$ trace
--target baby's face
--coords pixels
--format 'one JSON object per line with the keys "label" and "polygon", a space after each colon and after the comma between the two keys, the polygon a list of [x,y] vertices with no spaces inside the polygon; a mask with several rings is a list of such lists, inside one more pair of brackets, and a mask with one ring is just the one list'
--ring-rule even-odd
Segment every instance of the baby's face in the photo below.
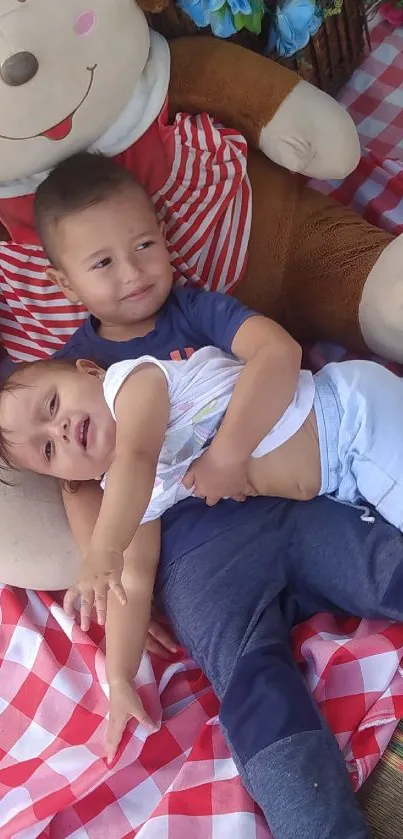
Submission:
{"label": "baby's face", "polygon": [[102,202],[70,215],[59,221],[53,234],[60,265],[60,269],[51,269],[51,273],[71,302],[80,302],[106,326],[127,325],[145,321],[159,310],[171,291],[173,275],[162,226],[158,222],[152,206],[140,190],[134,186],[120,191],[114,196]]}
{"label": "baby's face", "polygon": [[103,371],[91,362],[77,362],[82,366],[68,368],[56,362],[42,367],[34,365],[14,374],[15,386],[0,395],[0,428],[9,445],[9,458],[13,466],[71,481],[98,479],[110,466],[113,456],[115,444],[115,423],[103,396]]}

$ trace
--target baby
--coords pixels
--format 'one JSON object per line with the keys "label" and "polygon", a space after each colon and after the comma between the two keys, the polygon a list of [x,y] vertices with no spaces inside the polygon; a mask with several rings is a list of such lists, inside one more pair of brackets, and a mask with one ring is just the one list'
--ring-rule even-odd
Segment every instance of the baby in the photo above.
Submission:
{"label": "baby", "polygon": [[[214,438],[226,418],[240,375],[248,373],[248,366],[214,347],[204,347],[183,361],[162,361],[148,355],[114,364],[106,372],[92,361],[42,361],[24,366],[8,380],[0,399],[1,446],[3,457],[10,465],[47,474],[69,481],[100,480],[105,492],[80,583],[70,594],[79,593],[91,607],[94,594],[99,620],[104,622],[108,586],[124,603],[125,595],[121,582],[125,552],[140,525],[158,520],[166,510],[194,491],[192,463],[214,446]],[[304,499],[331,492],[337,500],[353,504],[360,499],[369,500],[388,521],[403,529],[403,505],[401,423],[403,404],[403,384],[398,377],[373,362],[355,361],[328,365],[316,376],[301,370],[295,395],[280,420],[267,430],[247,461],[245,493]],[[253,394],[254,408],[264,414],[269,386],[263,389],[259,378],[259,392]],[[147,584],[151,595],[156,567],[152,567]],[[143,640],[145,627],[140,626],[138,635]],[[250,384],[253,388],[253,373],[249,371]]]}

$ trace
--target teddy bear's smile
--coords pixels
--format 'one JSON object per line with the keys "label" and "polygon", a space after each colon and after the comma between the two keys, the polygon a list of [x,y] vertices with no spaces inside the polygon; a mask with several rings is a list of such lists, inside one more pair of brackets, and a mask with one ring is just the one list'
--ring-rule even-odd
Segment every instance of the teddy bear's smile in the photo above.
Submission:
{"label": "teddy bear's smile", "polygon": [[43,137],[52,141],[59,141],[65,139],[70,133],[72,129],[73,119],[75,115],[87,99],[91,90],[97,65],[96,63],[92,66],[86,68],[90,75],[88,86],[84,95],[76,107],[64,118],[60,122],[41,132],[34,135],[23,137],[13,137],[0,134],[0,138],[14,141],[19,140],[25,140],[34,139],[37,137]]}

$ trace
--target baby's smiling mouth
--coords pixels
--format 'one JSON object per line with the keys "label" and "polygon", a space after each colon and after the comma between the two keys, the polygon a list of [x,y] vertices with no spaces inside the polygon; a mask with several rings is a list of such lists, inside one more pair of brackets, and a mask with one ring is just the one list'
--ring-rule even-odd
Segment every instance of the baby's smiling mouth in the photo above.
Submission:
{"label": "baby's smiling mouth", "polygon": [[97,67],[97,64],[86,68],[90,75],[90,77],[86,92],[76,107],[65,118],[55,125],[37,134],[23,137],[14,137],[5,135],[0,133],[0,139],[13,140],[13,141],[34,139],[41,137],[53,141],[59,141],[64,139],[71,133],[73,122],[73,118],[86,100],[92,87],[95,71]]}

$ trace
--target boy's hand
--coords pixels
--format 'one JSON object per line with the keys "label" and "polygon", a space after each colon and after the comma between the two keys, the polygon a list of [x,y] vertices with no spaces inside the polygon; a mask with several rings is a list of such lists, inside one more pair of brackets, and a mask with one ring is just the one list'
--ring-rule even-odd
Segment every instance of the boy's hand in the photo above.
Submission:
{"label": "boy's hand", "polygon": [[161,618],[158,614],[153,612],[153,616],[150,621],[146,642],[145,646],[148,652],[159,656],[165,659],[170,659],[172,655],[178,652],[179,648],[172,635],[165,626]]}
{"label": "boy's hand", "polygon": [[225,460],[217,457],[212,446],[192,463],[183,479],[183,484],[189,489],[194,488],[194,495],[205,500],[208,506],[214,506],[221,498],[232,498],[237,501],[244,501],[247,495],[253,494],[252,488],[248,485],[246,472],[247,462],[232,460]]}
{"label": "boy's hand", "polygon": [[110,685],[110,705],[109,720],[106,743],[106,752],[108,763],[113,760],[125,730],[127,724],[130,718],[135,718],[138,722],[154,732],[156,728],[155,724],[146,712],[140,699],[133,687],[134,686],[123,678],[112,682]]}
{"label": "boy's hand", "polygon": [[108,590],[113,591],[122,605],[126,605],[127,599],[121,580],[124,562],[123,553],[118,551],[90,549],[88,554],[83,564],[78,582],[66,592],[63,604],[64,609],[68,615],[74,615],[74,603],[79,595],[81,599],[80,611],[81,615],[81,628],[84,632],[89,630],[92,609],[95,604],[98,623],[104,626],[106,617]]}

